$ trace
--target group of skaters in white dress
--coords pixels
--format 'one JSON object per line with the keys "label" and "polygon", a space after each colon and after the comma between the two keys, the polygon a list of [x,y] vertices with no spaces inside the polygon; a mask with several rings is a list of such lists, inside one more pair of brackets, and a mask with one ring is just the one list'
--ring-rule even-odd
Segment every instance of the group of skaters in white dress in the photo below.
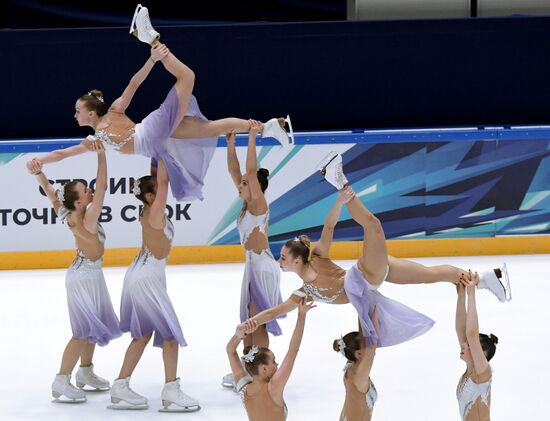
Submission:
{"label": "group of skaters in white dress", "polygon": [[[59,371],[51,385],[54,402],[86,402],[86,390],[110,391],[111,409],[148,409],[148,399],[130,388],[130,378],[153,334],[153,346],[162,348],[165,374],[161,412],[189,412],[201,409],[198,400],[182,392],[177,372],[178,350],[186,341],[166,288],[165,266],[174,233],[174,226],[165,214],[169,188],[177,201],[201,199],[203,182],[219,136],[226,135],[228,171],[243,202],[237,225],[246,257],[241,292],[240,321],[226,348],[232,373],[223,377],[222,385],[233,389],[240,394],[249,419],[253,421],[286,420],[287,414],[283,393],[292,371],[302,338],[307,314],[318,302],[330,304],[352,304],[357,311],[360,329],[335,340],[332,347],[346,359],[344,379],[345,399],[339,420],[370,420],[377,397],[377,391],[370,377],[376,349],[408,341],[428,331],[434,323],[430,318],[381,294],[378,290],[383,283],[416,284],[447,282],[457,290],[456,331],[466,369],[456,390],[462,420],[489,420],[491,374],[490,361],[496,350],[497,336],[479,334],[475,292],[480,288],[489,289],[502,303],[512,299],[506,266],[480,273],[448,265],[427,266],[388,255],[385,236],[380,222],[357,197],[344,175],[341,156],[333,151],[319,165],[322,176],[338,190],[334,205],[326,217],[320,238],[313,247],[306,235],[285,242],[277,262],[270,250],[268,238],[269,206],[264,195],[269,181],[269,171],[258,167],[256,152],[257,135],[274,138],[286,148],[294,142],[289,118],[275,118],[264,123],[232,117],[211,121],[202,114],[192,93],[195,77],[194,72],[171,53],[151,24],[147,8],[137,5],[130,30],[139,40],[151,45],[150,56],[119,97],[107,108],[101,91],[93,90],[76,100],[74,116],[80,126],[91,126],[95,131],[79,145],[51,152],[28,161],[27,167],[47,196],[59,217],[73,233],[77,249],[76,257],[66,274],[66,288],[72,336],[64,350]],[[151,173],[134,181],[133,194],[144,205],[140,218],[143,243],[140,251],[127,270],[124,281],[119,319],[113,309],[102,271],[105,233],[98,221],[107,189],[106,148],[128,154],[140,154],[151,158]],[[136,125],[124,114],[136,91],[158,61],[176,78],[176,82],[159,108]],[[335,227],[343,206],[364,231],[362,255],[351,269],[346,271],[330,260],[329,255]],[[43,170],[44,165],[90,151],[97,155],[97,173],[94,193],[80,181],[70,181],[57,189],[51,185]],[[117,378],[111,383],[94,373],[93,356],[96,344],[103,345],[129,331],[132,337]],[[269,346],[269,334],[282,335],[277,319],[296,309],[298,315],[287,353],[279,366]],[[280,291],[280,270],[297,273],[304,285],[283,302]],[[236,133],[248,133],[246,172],[242,174],[235,147]],[[80,359],[74,386],[70,378]],[[245,343],[242,356],[237,351],[241,341]]]}

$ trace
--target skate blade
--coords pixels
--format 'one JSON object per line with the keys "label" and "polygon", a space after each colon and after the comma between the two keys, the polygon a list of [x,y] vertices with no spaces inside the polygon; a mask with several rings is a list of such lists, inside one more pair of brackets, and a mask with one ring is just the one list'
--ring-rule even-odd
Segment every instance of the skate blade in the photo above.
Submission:
{"label": "skate blade", "polygon": [[164,413],[172,412],[176,413],[178,412],[182,413],[183,412],[195,412],[200,410],[201,409],[200,405],[196,405],[187,407],[181,407],[174,404],[173,404],[159,409],[158,412],[166,412]]}
{"label": "skate blade", "polygon": [[74,399],[67,398],[66,396],[62,395],[58,397],[53,396],[55,397],[52,399],[52,403],[61,404],[77,404],[84,403],[88,400],[87,399],[86,397]]}
{"label": "skate blade", "polygon": [[326,172],[326,167],[338,156],[337,152],[332,151],[322,160],[321,160],[317,166],[318,169],[321,173],[324,176]]}
{"label": "skate blade", "polygon": [[138,33],[137,32],[137,28],[135,28],[135,24],[138,14],[142,7],[139,3],[136,7],[132,20],[129,33],[135,35],[134,32]]}
{"label": "skate blade", "polygon": [[234,388],[234,384],[232,383],[222,383],[224,382],[221,383],[222,387],[227,388]]}
{"label": "skate blade", "polygon": [[295,139],[293,130],[290,117],[288,114],[286,118],[285,117],[285,121],[288,125],[289,129],[288,135],[289,139],[289,146],[294,146],[295,144]]}
{"label": "skate blade", "polygon": [[78,388],[86,392],[96,393],[108,391],[110,390],[110,387],[109,386],[103,387],[97,387],[88,385],[84,385],[82,386],[78,386]]}
{"label": "skate blade", "polygon": [[149,408],[149,404],[134,405],[126,403],[121,401],[120,403],[108,405],[107,407],[108,409],[119,410],[145,410]]}
{"label": "skate blade", "polygon": [[502,275],[503,273],[504,282],[503,287],[504,285],[505,291],[506,301],[508,302],[512,300],[511,286],[510,283],[508,271],[506,264],[507,263],[504,263],[501,269]]}

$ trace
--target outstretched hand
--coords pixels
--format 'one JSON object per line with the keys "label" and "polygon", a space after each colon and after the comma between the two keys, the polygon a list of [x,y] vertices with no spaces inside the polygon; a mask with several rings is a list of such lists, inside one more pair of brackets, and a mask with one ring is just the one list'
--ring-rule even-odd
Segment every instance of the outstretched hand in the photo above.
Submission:
{"label": "outstretched hand", "polygon": [[471,272],[470,269],[466,275],[466,280],[468,281],[468,285],[466,288],[467,293],[472,294],[470,293],[475,293],[475,289],[477,285],[479,282],[479,276],[477,272]]}
{"label": "outstretched hand", "polygon": [[257,135],[259,133],[263,130],[263,123],[260,122],[256,120],[250,119],[249,118],[249,123],[250,127],[249,130],[249,134],[253,134]]}
{"label": "outstretched hand", "polygon": [[158,42],[151,49],[151,60],[155,62],[161,60],[167,56],[170,52],[168,48],[165,44]]}
{"label": "outstretched hand", "polygon": [[42,170],[43,163],[39,160],[36,158],[34,158],[29,161],[26,164],[27,169],[30,174],[35,175],[39,174],[43,171]]}
{"label": "outstretched hand", "polygon": [[344,204],[348,203],[350,201],[355,197],[355,193],[351,187],[351,186],[347,185],[338,192],[338,201],[339,201]]}
{"label": "outstretched hand", "polygon": [[301,316],[305,317],[305,316],[309,310],[316,307],[316,306],[313,301],[307,301],[308,296],[306,296],[299,302],[298,309],[298,315]]}
{"label": "outstretched hand", "polygon": [[233,130],[225,135],[226,137],[226,143],[229,144],[234,144],[235,142],[235,131],[233,128]]}
{"label": "outstretched hand", "polygon": [[235,332],[235,336],[240,339],[242,339],[249,334],[254,332],[258,327],[258,323],[257,321],[252,319],[249,319],[244,322],[238,325]]}

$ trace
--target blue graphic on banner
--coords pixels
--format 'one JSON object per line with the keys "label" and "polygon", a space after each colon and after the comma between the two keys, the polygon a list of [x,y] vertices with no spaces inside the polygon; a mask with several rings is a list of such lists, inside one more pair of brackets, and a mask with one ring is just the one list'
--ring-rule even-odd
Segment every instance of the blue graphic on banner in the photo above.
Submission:
{"label": "blue graphic on banner", "polygon": [[[354,145],[343,154],[344,172],[359,198],[382,222],[387,239],[490,237],[503,235],[550,234],[550,141],[538,139],[491,139],[484,140],[436,142],[430,141],[415,142],[367,143]],[[337,195],[334,187],[325,181],[320,173],[313,173],[270,204],[270,243],[276,253],[283,243],[299,234],[308,234],[314,241],[319,238],[325,217],[332,207]],[[363,240],[363,230],[344,209],[335,231],[335,240]],[[239,242],[237,229],[232,229],[213,244],[230,244]]]}

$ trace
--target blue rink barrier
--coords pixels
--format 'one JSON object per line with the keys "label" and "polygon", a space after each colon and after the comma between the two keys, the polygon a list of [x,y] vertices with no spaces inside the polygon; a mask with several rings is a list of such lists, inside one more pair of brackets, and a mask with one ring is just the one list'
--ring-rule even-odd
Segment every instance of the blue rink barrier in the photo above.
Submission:
{"label": "blue rink barrier", "polygon": [[[382,222],[387,239],[463,238],[550,234],[550,126],[526,127],[443,128],[435,129],[338,131],[330,132],[296,132],[294,150],[289,153],[287,161],[295,160],[295,151],[316,145],[339,144],[350,145],[343,154],[344,168],[347,177],[360,198]],[[276,250],[283,242],[297,234],[306,233],[314,240],[319,239],[325,215],[329,211],[336,193],[328,183],[320,183],[320,175],[316,173],[302,180],[270,204],[270,241]],[[0,154],[16,154],[48,151],[77,144],[81,139],[66,139],[24,140],[5,140],[0,142]],[[335,232],[335,239],[341,241],[363,240],[362,228],[353,222],[344,211]],[[239,244],[239,237],[236,228],[222,234],[235,219],[228,214],[211,237],[214,245]],[[247,135],[238,135],[237,146],[246,146]],[[273,139],[259,139],[258,144],[267,146],[276,144]],[[225,139],[220,136],[218,146],[225,146]]]}

